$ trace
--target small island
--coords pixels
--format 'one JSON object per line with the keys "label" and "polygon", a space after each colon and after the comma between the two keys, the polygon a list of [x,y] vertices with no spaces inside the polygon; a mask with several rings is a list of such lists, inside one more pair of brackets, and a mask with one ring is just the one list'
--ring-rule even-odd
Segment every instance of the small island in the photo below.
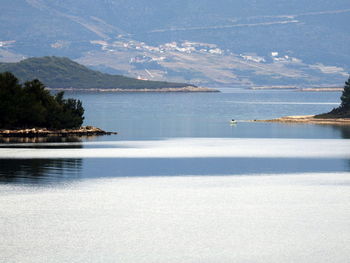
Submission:
{"label": "small island", "polygon": [[84,109],[81,101],[70,98],[64,100],[64,91],[59,92],[55,95],[51,95],[49,91],[46,89],[44,84],[37,79],[20,84],[16,76],[9,72],[0,73],[0,137],[35,137],[58,136],[69,136],[110,135],[115,133],[103,131],[104,130],[91,126],[83,127],[84,113]]}
{"label": "small island", "polygon": [[267,120],[254,120],[254,122],[267,122],[290,123],[295,123],[312,124],[335,125],[350,125],[350,78],[346,81],[341,97],[341,102],[340,106],[330,111],[331,112],[315,115],[290,116],[287,116],[275,119]]}

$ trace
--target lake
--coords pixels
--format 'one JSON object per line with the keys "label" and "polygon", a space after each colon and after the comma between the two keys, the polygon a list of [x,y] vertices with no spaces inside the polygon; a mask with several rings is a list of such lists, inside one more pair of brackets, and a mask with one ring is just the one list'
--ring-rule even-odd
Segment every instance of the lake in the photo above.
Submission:
{"label": "lake", "polygon": [[[45,140],[39,143],[2,140],[0,148],[0,262],[245,262],[346,262],[350,255],[350,250],[347,245],[350,240],[349,216],[350,184],[350,127],[334,126],[248,122],[255,119],[269,119],[287,115],[303,115],[323,113],[339,105],[340,92],[299,92],[287,90],[255,91],[240,89],[225,89],[219,93],[66,93],[71,97],[81,99],[86,110],[85,124],[99,127],[109,131],[117,131],[118,135],[95,137]],[[230,125],[231,118],[238,121],[236,125]]]}

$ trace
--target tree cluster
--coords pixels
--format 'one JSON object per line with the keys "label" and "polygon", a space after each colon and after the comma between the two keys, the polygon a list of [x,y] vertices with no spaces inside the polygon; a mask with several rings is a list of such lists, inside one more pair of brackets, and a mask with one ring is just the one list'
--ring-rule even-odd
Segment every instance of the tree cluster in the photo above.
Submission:
{"label": "tree cluster", "polygon": [[10,72],[0,73],[0,128],[6,128],[10,129],[17,128],[44,128],[53,129],[76,128],[81,126],[83,122],[84,109],[80,100],[70,99],[64,99],[64,92],[60,92],[55,95],[51,95],[49,91],[45,88],[44,84],[37,79],[20,84],[18,79]]}

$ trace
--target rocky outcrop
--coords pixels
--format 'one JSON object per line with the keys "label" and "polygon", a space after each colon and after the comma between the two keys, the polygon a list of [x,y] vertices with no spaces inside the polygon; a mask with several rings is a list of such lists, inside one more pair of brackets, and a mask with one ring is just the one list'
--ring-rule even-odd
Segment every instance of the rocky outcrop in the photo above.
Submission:
{"label": "rocky outcrop", "polygon": [[115,132],[108,132],[96,127],[90,126],[83,126],[77,129],[66,129],[54,130],[43,128],[20,129],[8,130],[9,129],[4,130],[0,130],[0,137],[35,137],[60,136],[64,137],[71,136],[90,136],[107,135],[118,134]]}

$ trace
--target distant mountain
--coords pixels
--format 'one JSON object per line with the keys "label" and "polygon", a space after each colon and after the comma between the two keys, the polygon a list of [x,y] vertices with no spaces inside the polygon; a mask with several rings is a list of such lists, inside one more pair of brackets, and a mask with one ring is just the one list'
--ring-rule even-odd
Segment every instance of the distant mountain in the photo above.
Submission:
{"label": "distant mountain", "polygon": [[23,57],[51,55],[60,56],[67,56],[84,64],[104,71],[156,80],[166,80],[214,85],[298,85],[341,84],[350,71],[350,33],[348,26],[350,19],[350,0],[265,0],[261,1],[245,0],[170,0],[166,1],[156,0],[147,1],[133,0],[2,0],[0,20],[0,61],[17,61]]}
{"label": "distant mountain", "polygon": [[92,70],[67,58],[53,57],[44,57],[40,58],[30,58],[17,63],[0,63],[0,72],[11,72],[23,82],[35,79],[38,79],[50,88],[58,88],[89,89],[151,89],[174,88],[182,88],[190,85],[188,84],[151,81],[140,80],[117,75],[107,74]]}

